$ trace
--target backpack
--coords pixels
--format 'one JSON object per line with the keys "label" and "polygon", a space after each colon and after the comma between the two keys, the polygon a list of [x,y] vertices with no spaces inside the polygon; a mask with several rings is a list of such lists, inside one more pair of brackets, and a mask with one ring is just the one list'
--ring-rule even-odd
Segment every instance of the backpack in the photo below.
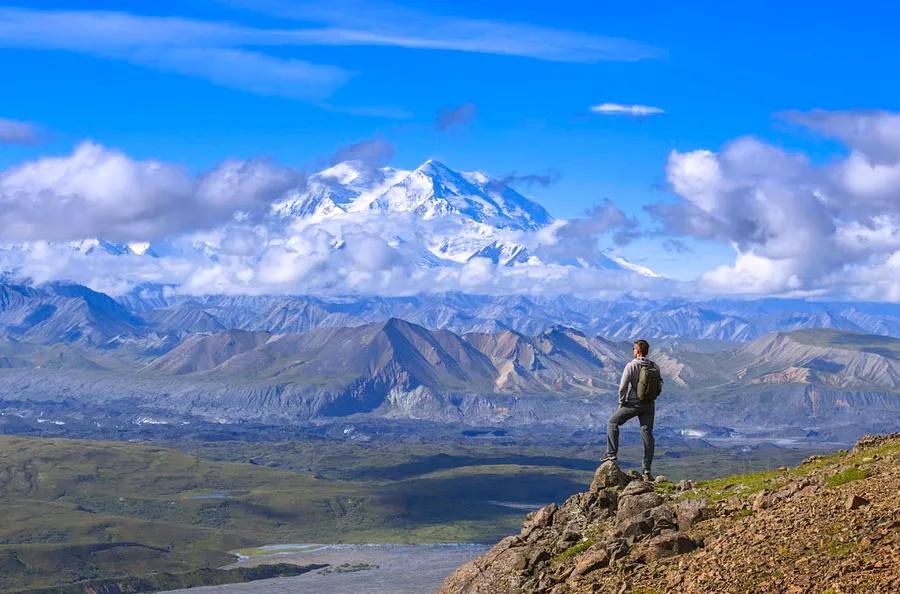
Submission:
{"label": "backpack", "polygon": [[659,368],[652,362],[640,365],[640,370],[637,385],[637,398],[640,403],[650,403],[656,400],[661,392],[662,381]]}

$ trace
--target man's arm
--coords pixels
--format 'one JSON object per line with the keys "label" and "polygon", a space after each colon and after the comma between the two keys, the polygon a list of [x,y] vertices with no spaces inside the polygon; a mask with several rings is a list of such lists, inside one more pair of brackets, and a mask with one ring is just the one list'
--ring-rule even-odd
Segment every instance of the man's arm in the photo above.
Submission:
{"label": "man's arm", "polygon": [[628,393],[630,385],[630,370],[631,364],[629,363],[624,368],[620,382],[619,391],[619,402],[622,403],[626,400]]}

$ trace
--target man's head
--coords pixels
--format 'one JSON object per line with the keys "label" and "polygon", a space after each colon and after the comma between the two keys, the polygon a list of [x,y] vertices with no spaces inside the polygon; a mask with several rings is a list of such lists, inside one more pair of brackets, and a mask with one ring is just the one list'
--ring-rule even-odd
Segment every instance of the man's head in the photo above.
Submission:
{"label": "man's head", "polygon": [[643,339],[640,339],[634,342],[633,351],[634,357],[645,357],[649,352],[649,342]]}

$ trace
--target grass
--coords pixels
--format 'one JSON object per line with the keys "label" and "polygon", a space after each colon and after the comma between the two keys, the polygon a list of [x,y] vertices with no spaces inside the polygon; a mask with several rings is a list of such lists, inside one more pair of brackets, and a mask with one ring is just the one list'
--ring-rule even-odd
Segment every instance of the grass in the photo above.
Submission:
{"label": "grass", "polygon": [[587,539],[577,543],[551,559],[551,564],[560,564],[580,554],[590,548],[594,544],[594,540]]}
{"label": "grass", "polygon": [[900,456],[900,441],[893,440],[876,447],[853,453],[846,450],[840,450],[829,454],[816,456],[809,461],[785,470],[771,470],[732,475],[721,478],[699,481],[694,489],[679,495],[683,499],[694,499],[705,498],[711,501],[720,501],[736,495],[744,498],[766,489],[775,489],[794,479],[806,477],[814,474],[831,472],[834,468],[843,467],[843,469],[827,478],[826,485],[831,487],[866,478],[870,474],[867,468],[878,460]]}
{"label": "grass", "polygon": [[786,482],[783,471],[760,471],[698,482],[695,489],[685,492],[681,497],[685,499],[692,499],[705,498],[711,501],[717,501],[726,499],[736,495],[744,497],[772,487],[777,486]]}
{"label": "grass", "polygon": [[835,487],[849,482],[866,478],[868,476],[868,472],[864,469],[855,467],[850,467],[828,478],[825,484],[829,487]]}
{"label": "grass", "polygon": [[[588,471],[545,464],[485,464],[480,460],[450,468],[403,470],[400,480],[318,478],[314,472],[272,468],[256,464],[208,460],[177,450],[150,444],[0,436],[0,505],[4,515],[0,527],[0,591],[153,571],[181,572],[204,566],[220,566],[234,559],[227,552],[276,543],[457,542],[492,542],[518,529],[526,512],[496,504],[498,500],[520,502],[524,492],[538,504],[560,500],[585,488],[593,475]],[[387,470],[409,462],[398,450]],[[327,454],[330,442],[316,444]],[[362,464],[350,458],[348,464]]]}

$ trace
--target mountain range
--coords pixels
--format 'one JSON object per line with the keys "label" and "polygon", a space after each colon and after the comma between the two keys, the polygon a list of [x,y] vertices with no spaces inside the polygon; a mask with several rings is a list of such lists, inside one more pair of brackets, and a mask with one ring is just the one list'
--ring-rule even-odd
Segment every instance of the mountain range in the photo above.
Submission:
{"label": "mountain range", "polygon": [[[545,310],[529,300],[448,296],[445,309],[416,299],[360,303],[244,297],[174,300],[130,297],[121,301],[76,285],[53,284],[42,287],[0,285],[0,400],[22,404],[37,414],[51,403],[78,403],[79,408],[128,410],[135,419],[149,416],[164,423],[194,417],[228,424],[250,420],[275,423],[335,422],[358,415],[477,425],[537,425],[602,426],[614,403],[619,374],[630,356],[630,337],[608,336],[554,323],[532,332],[462,317],[465,312],[492,311],[530,319],[531,312],[587,306],[577,301],[551,302]],[[710,326],[696,326],[693,338],[671,338],[678,326],[648,326],[670,337],[655,339],[652,354],[666,377],[666,405],[660,412],[673,426],[812,427],[895,425],[900,403],[900,338],[830,328],[790,329],[762,335],[751,342],[710,340],[727,314],[706,313]],[[625,314],[622,303],[595,304],[592,310],[596,325],[616,319],[703,319],[696,305],[653,306],[658,315]],[[399,306],[430,315],[431,327],[389,314]],[[776,304],[754,304],[760,326],[778,319]],[[813,310],[801,319],[795,309],[789,323],[847,319]],[[471,327],[464,331],[450,330],[450,319]]]}

